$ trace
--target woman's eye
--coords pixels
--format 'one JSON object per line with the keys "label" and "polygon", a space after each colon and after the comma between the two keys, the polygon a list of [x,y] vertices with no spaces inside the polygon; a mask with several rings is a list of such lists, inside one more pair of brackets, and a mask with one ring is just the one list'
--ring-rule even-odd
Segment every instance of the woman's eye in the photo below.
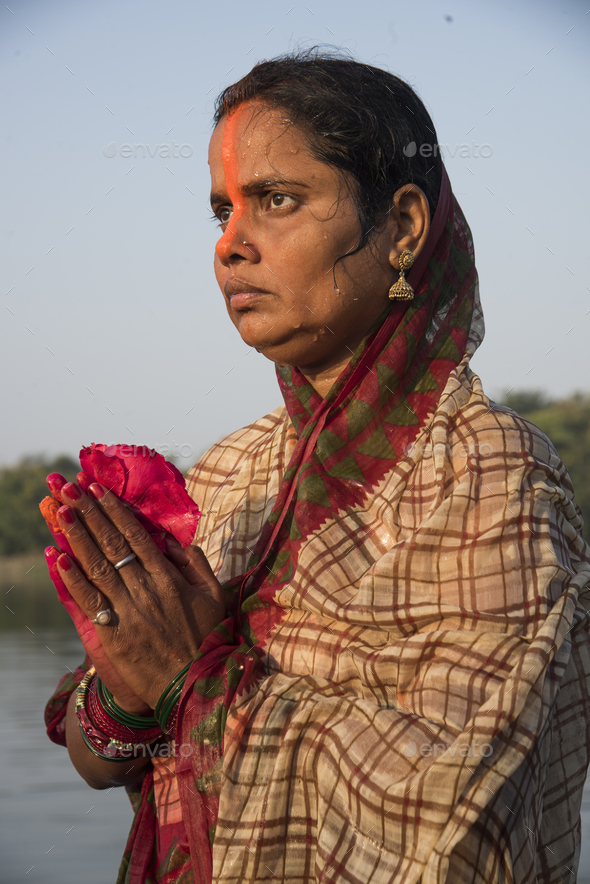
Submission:
{"label": "woman's eye", "polygon": [[293,200],[293,198],[285,194],[281,193],[273,193],[271,197],[271,205],[274,207],[281,207],[285,205],[285,200]]}
{"label": "woman's eye", "polygon": [[231,217],[232,211],[230,208],[224,207],[219,210],[218,215],[219,221],[223,224],[227,224]]}

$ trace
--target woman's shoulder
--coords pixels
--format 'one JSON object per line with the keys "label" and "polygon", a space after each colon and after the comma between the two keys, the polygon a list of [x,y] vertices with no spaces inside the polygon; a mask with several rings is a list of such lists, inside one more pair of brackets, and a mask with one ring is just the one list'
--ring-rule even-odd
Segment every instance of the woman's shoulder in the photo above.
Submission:
{"label": "woman's shoulder", "polygon": [[444,393],[434,418],[433,425],[440,421],[446,424],[448,434],[456,440],[469,439],[473,445],[492,447],[496,452],[512,453],[517,457],[527,455],[558,469],[562,462],[552,442],[546,434],[530,420],[508,407],[496,402],[485,394],[480,378],[469,368],[459,377],[452,379]]}
{"label": "woman's shoulder", "polygon": [[287,434],[289,421],[286,409],[283,405],[249,425],[233,432],[209,448],[195,465],[186,473],[187,492],[201,505],[205,505],[213,492],[248,461],[262,454],[278,435]]}
{"label": "woman's shoulder", "polygon": [[550,438],[533,422],[510,408],[491,399],[484,393],[480,378],[470,368],[450,381],[435,413],[431,426],[433,431],[432,443],[442,442],[451,467],[452,485],[466,477],[467,470],[474,476],[478,476],[481,487],[491,493],[506,493],[530,486],[536,487],[539,493],[549,494],[573,505],[579,515],[571,479],[567,468]]}

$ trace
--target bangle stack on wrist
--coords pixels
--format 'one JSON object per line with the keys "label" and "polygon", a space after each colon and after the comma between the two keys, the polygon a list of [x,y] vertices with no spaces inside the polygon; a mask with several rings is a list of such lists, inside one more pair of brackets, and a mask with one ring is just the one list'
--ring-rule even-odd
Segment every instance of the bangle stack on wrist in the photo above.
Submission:
{"label": "bangle stack on wrist", "polygon": [[91,686],[90,693],[90,711],[92,715],[95,708],[99,709],[112,721],[119,724],[124,728],[146,732],[155,730],[161,732],[158,721],[153,716],[147,717],[140,716],[127,712],[117,705],[112,694],[97,675]]}
{"label": "bangle stack on wrist", "polygon": [[117,705],[111,693],[96,674],[94,665],[89,669],[76,691],[75,711],[80,723],[80,729],[83,740],[94,755],[105,760],[119,762],[128,761],[141,753],[145,758],[145,747],[153,743],[165,734],[174,737],[180,698],[192,660],[177,675],[163,692],[151,717],[143,717],[127,712]]}
{"label": "bangle stack on wrist", "polygon": [[80,723],[80,729],[83,740],[94,755],[109,761],[122,762],[137,756],[139,749],[145,756],[145,746],[154,742],[162,736],[162,730],[154,718],[145,718],[127,713],[116,704],[112,696],[96,675],[95,668],[91,667],[78,687],[76,695],[76,714]]}

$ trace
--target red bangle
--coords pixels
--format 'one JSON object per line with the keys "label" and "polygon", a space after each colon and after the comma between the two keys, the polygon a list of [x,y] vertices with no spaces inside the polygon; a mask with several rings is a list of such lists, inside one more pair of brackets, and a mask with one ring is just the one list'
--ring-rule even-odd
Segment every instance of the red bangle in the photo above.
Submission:
{"label": "red bangle", "polygon": [[[93,665],[85,675],[76,692],[76,698],[75,711],[80,723],[80,727],[84,741],[95,755],[106,760],[123,761],[136,756],[137,751],[141,749],[145,757],[145,745],[158,739],[162,734],[160,729],[154,728],[143,731],[134,731],[129,727],[133,740],[125,739],[121,726],[111,720],[103,710],[96,710],[99,705],[97,697],[94,710],[98,716],[98,720],[91,716],[87,707],[87,702],[92,702],[92,692],[91,687],[96,675]],[[111,723],[123,737],[122,740],[112,732]],[[142,740],[133,739],[141,736]]]}
{"label": "red bangle", "polygon": [[97,689],[97,681],[94,677],[89,686],[87,704],[87,709],[90,719],[108,736],[121,741],[139,743],[151,742],[162,734],[160,727],[141,729],[137,729],[121,724],[113,719],[104,708],[100,702]]}

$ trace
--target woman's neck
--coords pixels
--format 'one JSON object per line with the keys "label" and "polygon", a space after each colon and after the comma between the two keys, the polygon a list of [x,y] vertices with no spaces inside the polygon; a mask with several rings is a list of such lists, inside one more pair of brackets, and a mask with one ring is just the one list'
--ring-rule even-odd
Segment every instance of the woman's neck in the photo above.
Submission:
{"label": "woman's neck", "polygon": [[300,371],[318,394],[324,399],[339,376],[349,363],[352,355],[353,354],[349,354],[340,360],[329,366],[320,368],[300,367]]}

